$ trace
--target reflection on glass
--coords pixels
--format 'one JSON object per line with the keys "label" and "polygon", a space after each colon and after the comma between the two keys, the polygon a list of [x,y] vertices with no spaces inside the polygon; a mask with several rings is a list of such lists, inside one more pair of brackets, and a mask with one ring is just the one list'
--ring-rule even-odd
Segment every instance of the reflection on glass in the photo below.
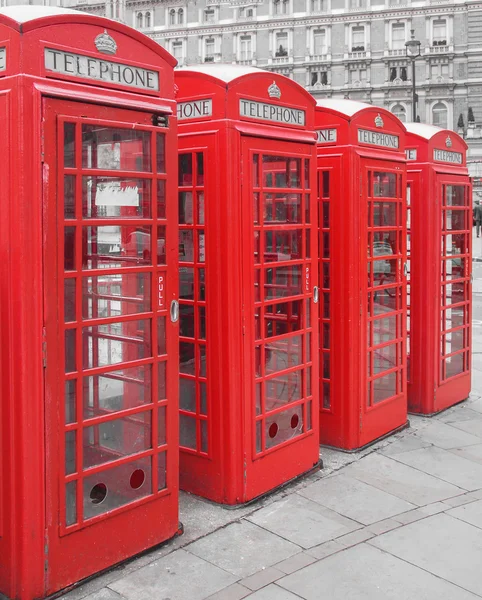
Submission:
{"label": "reflection on glass", "polygon": [[179,349],[180,373],[192,375],[196,375],[195,368],[195,344],[187,342],[179,342]]}
{"label": "reflection on glass", "polygon": [[158,456],[158,490],[162,490],[167,488],[167,452],[161,452]]}
{"label": "reflection on glass", "polygon": [[265,381],[265,410],[268,411],[278,408],[286,404],[303,398],[302,377],[302,371],[299,370],[291,373],[280,374],[273,378]]}
{"label": "reflection on glass", "polygon": [[445,344],[444,353],[446,355],[460,351],[464,349],[467,344],[465,339],[466,335],[466,329],[462,329],[448,333],[444,336],[445,340]]}
{"label": "reflection on glass", "polygon": [[180,446],[185,448],[196,449],[196,419],[184,414],[180,414],[179,417],[180,431],[180,435],[179,442]]}
{"label": "reflection on glass", "polygon": [[64,175],[64,219],[75,219],[75,191],[76,177],[73,175]]}
{"label": "reflection on glass", "polygon": [[180,387],[179,396],[179,405],[180,409],[184,410],[189,412],[196,413],[196,381],[193,379],[189,379],[182,377],[179,380]]}
{"label": "reflection on glass", "polygon": [[64,270],[69,271],[75,270],[75,241],[76,227],[64,227]]}
{"label": "reflection on glass", "polygon": [[278,262],[294,260],[299,260],[302,256],[302,229],[285,231],[265,231],[265,239],[264,262]]}
{"label": "reflection on glass", "polygon": [[76,422],[76,380],[66,380],[65,383],[65,424]]}
{"label": "reflection on glass", "polygon": [[191,152],[186,154],[180,154],[178,160],[179,171],[178,172],[179,182],[178,180],[179,186],[193,186],[193,162]]}
{"label": "reflection on glass", "polygon": [[203,420],[200,421],[201,433],[201,452],[207,453],[208,451],[208,425],[207,421]]}
{"label": "reflection on glass", "polygon": [[158,420],[157,445],[160,446],[166,444],[166,413],[167,409],[165,405],[158,408]]}
{"label": "reflection on glass", "polygon": [[259,154],[253,154],[253,187],[259,187]]}
{"label": "reflection on glass", "polygon": [[265,306],[265,310],[264,337],[273,337],[284,334],[297,331],[302,328],[302,300],[287,302]]}
{"label": "reflection on glass", "polygon": [[466,257],[461,256],[461,257],[449,259],[445,260],[445,279],[450,280],[455,279],[459,279],[464,278],[465,275]]}
{"label": "reflection on glass", "polygon": [[166,265],[166,226],[157,226],[157,265]]}
{"label": "reflection on glass", "polygon": [[453,186],[449,185],[445,187],[446,194],[445,198],[446,202],[445,202],[447,206],[465,206],[465,186]]}
{"label": "reflection on glass", "polygon": [[179,261],[193,263],[194,261],[194,233],[192,229],[179,229]]}
{"label": "reflection on glass", "polygon": [[443,228],[448,231],[465,230],[467,229],[466,219],[468,214],[466,210],[445,210],[442,214],[443,223],[442,224]]}
{"label": "reflection on glass", "polygon": [[167,351],[166,348],[166,317],[158,317],[157,322],[157,333],[158,355],[165,355]]}
{"label": "reflection on glass", "polygon": [[447,358],[445,360],[445,379],[449,378],[464,372],[466,370],[464,356],[465,358],[465,353],[461,353]]}
{"label": "reflection on glass", "polygon": [[96,326],[84,327],[82,331],[84,354],[83,358],[84,368],[92,368],[117,364],[121,362],[132,361],[152,356],[150,324],[150,320],[138,320],[112,323]]}
{"label": "reflection on glass", "polygon": [[158,133],[157,136],[156,165],[158,173],[166,173],[165,154],[165,134]]}
{"label": "reflection on glass", "polygon": [[268,342],[265,347],[265,372],[268,374],[285,370],[302,364],[302,335],[281,339],[280,340]]}
{"label": "reflection on glass", "polygon": [[198,193],[197,191],[197,223],[200,224],[204,224],[205,220],[205,210],[204,197],[204,193],[203,191],[199,191]]}
{"label": "reflection on glass", "polygon": [[129,462],[86,477],[83,483],[83,504],[84,518],[89,519],[113,510],[151,494],[152,486],[152,457],[147,457]]}
{"label": "reflection on glass", "polygon": [[396,190],[396,175],[393,173],[379,172],[375,171],[373,174],[373,197],[384,197],[393,198],[397,197]]}
{"label": "reflection on glass", "polygon": [[200,414],[207,415],[208,411],[207,404],[207,385],[204,381],[199,383],[200,397]]}
{"label": "reflection on glass", "polygon": [[193,196],[191,191],[180,191],[178,195],[179,197],[179,224],[193,224],[194,220],[193,209]]}
{"label": "reflection on glass", "polygon": [[84,218],[149,218],[151,214],[151,184],[150,180],[135,179],[123,177],[82,177],[82,213]]}
{"label": "reflection on glass", "polygon": [[69,329],[65,331],[65,373],[76,371],[76,329]]}
{"label": "reflection on glass", "polygon": [[256,193],[253,193],[253,219],[255,224],[259,224],[259,211],[260,195],[258,192],[254,192]]}
{"label": "reflection on glass", "polygon": [[179,269],[180,283],[180,299],[194,300],[194,268],[181,266]]}
{"label": "reflection on glass", "polygon": [[150,132],[131,129],[109,128],[102,125],[82,125],[82,168],[111,170],[140,171],[151,172],[151,136]]}
{"label": "reflection on glass", "polygon": [[265,299],[269,299],[282,298],[300,294],[303,292],[301,276],[301,265],[293,266],[271,267],[264,270],[264,283]]}
{"label": "reflection on glass", "polygon": [[72,278],[66,278],[64,281],[64,321],[67,322],[76,321],[76,279]]}
{"label": "reflection on glass", "polygon": [[301,194],[287,193],[280,193],[276,194],[268,193],[264,193],[264,208],[263,215],[265,223],[302,223],[301,198]]}
{"label": "reflection on glass", "polygon": [[114,370],[98,375],[83,377],[83,413],[85,419],[140,406],[151,402],[151,365],[132,367]]}
{"label": "reflection on glass", "polygon": [[83,431],[83,465],[84,469],[107,463],[125,456],[131,455],[151,448],[151,411],[146,411],[117,419],[111,420],[89,427],[85,427]]}
{"label": "reflection on glass", "polygon": [[303,433],[303,409],[301,405],[284,411],[266,419],[265,424],[265,435],[266,449],[274,447],[282,443],[295,438]]}
{"label": "reflection on glass", "polygon": [[276,156],[263,155],[262,160],[262,171],[263,183],[265,187],[286,188],[301,188],[301,159],[297,158],[282,157]]}
{"label": "reflection on glass", "polygon": [[157,214],[158,218],[162,219],[166,218],[166,180],[157,180]]}
{"label": "reflection on glass", "polygon": [[197,181],[196,185],[199,186],[203,186],[204,184],[204,153],[199,151],[196,155],[197,167]]}
{"label": "reflection on glass", "polygon": [[195,318],[194,313],[195,309],[194,305],[190,304],[181,304],[179,308],[180,312],[179,319],[179,335],[182,337],[195,338]]}
{"label": "reflection on glass", "polygon": [[397,372],[393,372],[374,380],[373,383],[373,405],[383,401],[396,395],[397,391],[396,388]]}
{"label": "reflection on glass", "polygon": [[65,474],[68,475],[76,472],[76,431],[70,431],[65,433]]}
{"label": "reflection on glass", "polygon": [[76,499],[77,481],[73,480],[75,481],[68,482],[65,487],[65,501],[66,509],[65,520],[66,526],[72,525],[77,522],[77,506]]}
{"label": "reflection on glass", "polygon": [[373,351],[374,363],[374,374],[377,374],[387,370],[389,370],[397,366],[397,344],[390,344],[392,345],[385,346],[381,348],[378,348]]}
{"label": "reflection on glass", "polygon": [[84,277],[82,281],[83,307],[83,319],[99,318],[140,313],[151,310],[150,273],[124,273],[119,274]]}
{"label": "reflection on glass", "polygon": [[386,226],[389,227],[397,225],[397,213],[398,203],[392,202],[373,202],[373,226],[378,227]]}
{"label": "reflection on glass", "polygon": [[463,302],[466,300],[466,284],[463,280],[462,282],[451,283],[444,286],[442,286],[444,294],[441,301],[447,305]]}
{"label": "reflection on glass", "polygon": [[75,123],[68,123],[67,121],[64,125],[64,168],[75,168],[75,139],[76,127]]}
{"label": "reflection on glass", "polygon": [[158,363],[158,391],[157,400],[165,400],[167,397],[167,371],[166,367],[167,365],[166,361],[162,361]]}
{"label": "reflection on glass", "polygon": [[147,265],[151,263],[151,228],[132,225],[105,225],[83,227],[83,253],[82,260],[84,269],[107,268],[117,268],[127,266]]}

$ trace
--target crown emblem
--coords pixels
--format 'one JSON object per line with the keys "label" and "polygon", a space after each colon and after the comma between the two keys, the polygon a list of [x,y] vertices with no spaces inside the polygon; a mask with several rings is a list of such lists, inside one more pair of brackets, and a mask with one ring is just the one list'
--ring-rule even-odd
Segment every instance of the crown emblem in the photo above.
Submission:
{"label": "crown emblem", "polygon": [[281,95],[281,91],[279,87],[277,85],[275,81],[273,81],[273,83],[269,86],[268,91],[269,97],[274,98],[280,99]]}
{"label": "crown emblem", "polygon": [[94,42],[96,47],[98,51],[104,54],[112,55],[116,54],[117,49],[117,45],[114,39],[108,34],[105,29],[104,32],[100,34],[95,38]]}
{"label": "crown emblem", "polygon": [[447,136],[446,141],[446,145],[448,148],[452,147],[452,141],[450,137],[451,136]]}
{"label": "crown emblem", "polygon": [[380,128],[384,126],[384,122],[380,114],[378,114],[374,120],[376,127],[380,127]]}

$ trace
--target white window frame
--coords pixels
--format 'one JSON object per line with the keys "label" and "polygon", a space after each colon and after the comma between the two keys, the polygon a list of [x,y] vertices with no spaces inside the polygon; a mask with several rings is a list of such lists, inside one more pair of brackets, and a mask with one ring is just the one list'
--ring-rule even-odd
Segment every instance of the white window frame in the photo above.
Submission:
{"label": "white window frame", "polygon": [[279,31],[274,31],[273,34],[273,46],[274,44],[273,55],[275,58],[279,58],[275,55],[278,51],[281,44],[278,43],[278,36],[281,35],[286,36],[286,48],[282,47],[286,50],[286,55],[283,56],[289,56],[290,52],[290,35],[288,31],[281,30]]}
{"label": "white window frame", "polygon": [[400,106],[404,109],[405,115],[405,121],[401,121],[403,122],[407,122],[408,113],[408,109],[406,103],[398,101],[396,102],[394,102],[389,109],[391,113],[397,116],[396,113],[393,112],[393,109],[398,106]]}
{"label": "white window frame", "polygon": [[[312,54],[316,56],[322,55],[326,55],[328,52],[328,32],[326,27],[318,27],[312,31]],[[317,52],[315,41],[318,33],[320,33],[323,32],[324,42],[320,52]]]}
{"label": "white window frame", "polygon": [[367,48],[367,26],[364,24],[354,24],[350,26],[350,45],[349,43],[350,52],[356,52],[359,50],[353,50],[353,48],[362,44],[354,44],[354,30],[361,28],[363,28],[363,47],[365,52]]}
{"label": "white window frame", "polygon": [[[170,41],[170,51],[173,56],[180,62],[184,60],[185,56],[185,47],[184,40],[178,39],[174,39]],[[175,45],[181,48],[181,56],[176,56],[174,49]]]}
{"label": "white window frame", "polygon": [[[407,22],[402,22],[397,21],[391,23],[390,30],[390,49],[395,50],[404,50],[405,46],[405,42],[407,41]],[[399,29],[400,31],[403,27],[404,34],[403,41],[400,47],[395,48],[395,42],[393,32],[394,34],[394,29]]]}
{"label": "white window frame", "polygon": [[[253,50],[254,44],[253,35],[249,34],[240,34],[238,40],[239,47],[238,54],[238,60],[244,61],[248,61],[253,60],[254,53]],[[243,51],[243,42],[248,42],[249,39],[249,51]]]}
{"label": "white window frame", "polygon": [[[444,17],[434,17],[431,22],[431,46],[438,45],[433,42],[445,41],[445,45],[448,45],[448,25],[449,27],[448,19]],[[445,22],[445,36],[435,39],[435,27],[436,23],[441,21]]]}
{"label": "white window frame", "polygon": [[[207,5],[202,11],[202,20],[203,24],[213,24],[217,22],[218,13],[217,8],[211,5]],[[212,15],[212,19],[207,20],[206,16],[208,13]]]}
{"label": "white window frame", "polygon": [[441,128],[445,128],[451,129],[450,125],[451,121],[451,112],[450,107],[448,103],[442,100],[437,100],[432,102],[430,106],[430,123],[436,126],[441,127],[441,125],[434,122],[434,109],[437,104],[441,104],[445,107],[446,111],[446,125]]}

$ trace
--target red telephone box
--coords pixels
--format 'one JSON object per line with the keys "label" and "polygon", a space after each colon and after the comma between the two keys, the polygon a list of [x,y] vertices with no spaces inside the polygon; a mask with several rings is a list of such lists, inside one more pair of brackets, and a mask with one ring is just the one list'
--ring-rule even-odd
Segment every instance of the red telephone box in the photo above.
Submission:
{"label": "red telephone box", "polygon": [[180,488],[221,503],[234,504],[246,502],[309,470],[318,463],[318,397],[316,385],[317,313],[316,230],[314,100],[301,86],[282,76],[251,68],[223,65],[209,65],[176,71],[179,131],[180,379]]}
{"label": "red telephone box", "polygon": [[320,439],[322,444],[350,450],[359,448],[405,425],[407,420],[406,392],[405,325],[406,312],[405,247],[405,127],[395,116],[386,110],[350,100],[324,100],[317,103],[316,116],[318,167],[321,314],[320,321]]}
{"label": "red telephone box", "polygon": [[177,193],[177,141],[173,68],[176,61],[156,43],[120,23],[69,10],[31,6],[3,8],[0,12],[0,85],[2,174],[0,236],[2,293],[0,307],[1,356],[0,453],[0,592],[9,597],[27,600],[48,595],[174,536],[178,530],[178,428],[177,219],[175,203],[165,201]]}
{"label": "red telephone box", "polygon": [[417,123],[408,123],[406,147],[407,161],[408,247],[409,267],[407,378],[408,376],[408,408],[411,413],[433,414],[467,398],[471,388],[471,275],[472,199],[470,179],[466,165],[467,146],[463,139],[452,131]]}

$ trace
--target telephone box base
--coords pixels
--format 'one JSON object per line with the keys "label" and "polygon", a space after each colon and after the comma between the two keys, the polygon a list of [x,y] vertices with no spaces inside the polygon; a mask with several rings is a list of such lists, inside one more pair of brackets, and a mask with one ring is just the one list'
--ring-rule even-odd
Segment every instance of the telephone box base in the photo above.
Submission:
{"label": "telephone box base", "polygon": [[427,413],[411,409],[409,409],[408,414],[412,414],[418,416],[429,418],[440,415],[446,411],[467,401],[469,397],[468,396],[448,406],[443,407],[433,412]]}
{"label": "telephone box base", "polygon": [[349,454],[361,451],[366,449],[380,442],[405,429],[410,427],[410,422],[408,419],[404,424],[398,427],[368,443],[362,446],[351,449],[347,449],[340,447],[322,444],[321,443],[320,448],[325,448],[335,450]]}

